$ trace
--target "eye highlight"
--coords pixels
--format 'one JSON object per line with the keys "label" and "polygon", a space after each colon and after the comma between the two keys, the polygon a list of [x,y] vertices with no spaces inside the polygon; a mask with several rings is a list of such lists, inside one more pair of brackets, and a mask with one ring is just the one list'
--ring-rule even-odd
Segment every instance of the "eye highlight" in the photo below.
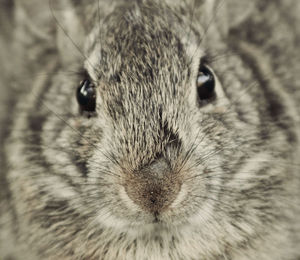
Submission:
{"label": "eye highlight", "polygon": [[205,100],[209,100],[213,98],[215,98],[215,79],[213,74],[209,68],[204,64],[201,64],[198,72],[196,84],[198,97],[200,101]]}
{"label": "eye highlight", "polygon": [[81,111],[94,112],[95,112],[96,106],[96,90],[94,84],[88,79],[86,79],[82,81],[81,80],[80,84],[77,89],[76,95],[77,101],[79,105]]}

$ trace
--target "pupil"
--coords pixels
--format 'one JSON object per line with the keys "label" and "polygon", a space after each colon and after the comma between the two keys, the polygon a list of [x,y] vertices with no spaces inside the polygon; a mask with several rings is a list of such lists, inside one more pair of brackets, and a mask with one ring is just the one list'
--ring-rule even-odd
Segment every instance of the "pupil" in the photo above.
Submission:
{"label": "pupil", "polygon": [[210,70],[204,66],[200,68],[200,69],[197,80],[197,84],[198,88],[197,89],[198,95],[201,101],[202,100],[209,99],[215,96],[215,91],[214,93],[215,86],[215,82],[214,77]]}
{"label": "pupil", "polygon": [[87,111],[91,112],[95,110],[95,104],[96,106],[95,100],[96,98],[95,93],[95,89],[91,82],[88,80],[84,80],[80,85],[77,90],[77,100],[80,106],[81,110]]}

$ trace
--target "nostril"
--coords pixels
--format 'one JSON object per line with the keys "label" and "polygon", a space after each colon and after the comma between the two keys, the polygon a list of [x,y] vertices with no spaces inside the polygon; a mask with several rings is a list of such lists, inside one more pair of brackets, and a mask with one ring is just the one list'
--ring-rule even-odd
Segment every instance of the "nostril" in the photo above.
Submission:
{"label": "nostril", "polygon": [[154,204],[157,202],[157,199],[156,199],[153,191],[151,191],[150,194],[150,202]]}
{"label": "nostril", "polygon": [[155,198],[152,198],[150,199],[151,203],[155,204],[157,201]]}

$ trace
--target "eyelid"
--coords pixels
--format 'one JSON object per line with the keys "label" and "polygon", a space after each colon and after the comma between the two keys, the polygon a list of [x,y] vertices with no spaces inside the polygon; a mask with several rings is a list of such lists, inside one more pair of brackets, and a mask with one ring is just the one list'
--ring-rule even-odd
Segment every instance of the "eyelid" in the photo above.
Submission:
{"label": "eyelid", "polygon": [[79,74],[82,80],[87,79],[95,86],[96,86],[96,82],[91,76],[85,68],[82,68],[79,72]]}
{"label": "eyelid", "polygon": [[213,55],[212,57],[209,53],[205,53],[205,55],[201,57],[200,62],[200,66],[198,67],[201,67],[203,65],[207,66],[210,70],[211,68],[211,63],[212,65],[214,58],[213,60]]}

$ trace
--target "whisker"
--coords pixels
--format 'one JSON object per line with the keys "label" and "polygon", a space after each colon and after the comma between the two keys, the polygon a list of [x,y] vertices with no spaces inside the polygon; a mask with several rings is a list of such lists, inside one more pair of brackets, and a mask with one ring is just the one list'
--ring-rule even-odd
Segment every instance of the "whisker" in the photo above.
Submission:
{"label": "whisker", "polygon": [[53,0],[48,0],[48,3],[51,14],[54,20],[63,32],[65,35],[70,41],[80,54],[84,59],[85,60],[88,62],[91,67],[95,69],[95,67],[93,65],[86,56],[80,48],[70,36],[67,32],[66,30],[59,21],[55,14],[55,12],[52,3]]}
{"label": "whisker", "polygon": [[207,35],[208,31],[213,23],[216,19],[218,15],[220,10],[223,6],[225,4],[225,0],[221,0],[218,4],[216,9],[211,18],[210,18],[208,23],[205,29],[204,30],[203,35],[199,40],[197,44],[197,47],[193,54],[191,59],[190,64],[192,64],[192,61],[200,47],[203,41]]}

